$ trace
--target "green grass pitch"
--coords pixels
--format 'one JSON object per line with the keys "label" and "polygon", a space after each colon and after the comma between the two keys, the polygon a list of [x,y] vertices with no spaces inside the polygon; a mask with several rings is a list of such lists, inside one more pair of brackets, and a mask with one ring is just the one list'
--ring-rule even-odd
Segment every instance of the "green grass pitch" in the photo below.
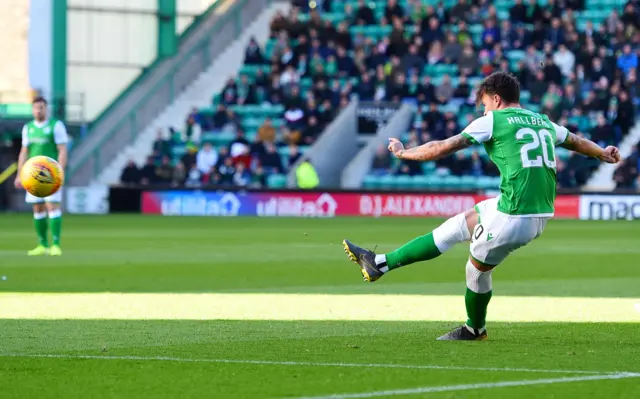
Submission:
{"label": "green grass pitch", "polygon": [[24,253],[35,245],[32,222],[28,215],[1,215],[0,224],[0,306],[0,397],[5,398],[396,398],[637,398],[640,391],[640,229],[635,222],[551,221],[540,239],[513,254],[494,274],[494,298],[489,309],[489,342],[437,342],[435,338],[463,322],[464,266],[468,248],[462,245],[435,260],[394,271],[374,284],[363,283],[356,266],[346,260],[341,244],[343,237],[385,252],[439,225],[437,219],[356,219],[167,218],[138,216],[64,216],[63,257],[28,258]]}

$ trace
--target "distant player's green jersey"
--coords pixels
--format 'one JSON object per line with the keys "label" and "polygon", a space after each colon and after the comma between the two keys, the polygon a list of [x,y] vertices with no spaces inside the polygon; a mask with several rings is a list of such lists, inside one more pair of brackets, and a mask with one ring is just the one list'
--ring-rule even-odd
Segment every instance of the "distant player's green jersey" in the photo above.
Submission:
{"label": "distant player's green jersey", "polygon": [[520,216],[553,216],[556,193],[556,167],[555,146],[563,143],[568,135],[567,129],[551,122],[547,116],[519,108],[509,108],[490,112],[486,116],[476,119],[462,133],[474,142],[483,144],[490,158],[498,167],[501,177],[500,189],[501,195],[498,204],[498,210],[509,215]]}
{"label": "distant player's green jersey", "polygon": [[24,125],[22,132],[22,146],[28,148],[28,159],[37,156],[46,156],[58,160],[58,145],[68,143],[68,137],[65,126],[61,121],[53,119],[49,119],[43,122],[38,122],[34,120]]}

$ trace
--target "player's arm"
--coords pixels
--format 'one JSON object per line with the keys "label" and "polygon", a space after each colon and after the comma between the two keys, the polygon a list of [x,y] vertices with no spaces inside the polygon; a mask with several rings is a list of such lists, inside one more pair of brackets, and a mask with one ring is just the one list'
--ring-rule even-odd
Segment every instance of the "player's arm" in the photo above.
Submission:
{"label": "player's arm", "polygon": [[616,163],[620,161],[620,154],[618,148],[614,146],[609,146],[604,149],[592,141],[578,136],[568,131],[566,138],[560,145],[562,147],[581,154],[591,157],[596,158],[608,163]]}
{"label": "player's arm", "polygon": [[396,139],[390,139],[389,150],[397,157],[401,159],[420,161],[429,161],[441,159],[458,151],[469,147],[475,144],[484,143],[491,139],[493,130],[493,114],[490,112],[486,115],[475,120],[464,129],[462,133],[442,141],[433,141],[420,146],[409,149],[404,149],[403,144]]}
{"label": "player's arm", "polygon": [[68,136],[66,128],[62,122],[58,121],[54,127],[54,136],[55,142],[57,146],[58,152],[58,161],[63,169],[63,170],[67,167],[68,153],[67,145],[68,141]]}
{"label": "player's arm", "polygon": [[28,148],[29,142],[28,144],[27,128],[25,124],[22,131],[22,144],[21,149],[19,153],[18,160],[18,166],[15,179],[14,184],[16,188],[21,188],[22,186],[20,178],[20,173],[23,167],[27,160],[28,156]]}
{"label": "player's arm", "polygon": [[58,152],[58,161],[64,171],[65,167],[66,168],[68,156],[67,144],[57,144]]}
{"label": "player's arm", "polygon": [[458,151],[469,147],[474,144],[470,138],[462,133],[445,140],[429,142],[423,145],[407,149],[405,149],[402,143],[398,140],[394,138],[390,138],[389,149],[397,158],[405,160],[422,161],[431,161],[440,159],[450,155]]}

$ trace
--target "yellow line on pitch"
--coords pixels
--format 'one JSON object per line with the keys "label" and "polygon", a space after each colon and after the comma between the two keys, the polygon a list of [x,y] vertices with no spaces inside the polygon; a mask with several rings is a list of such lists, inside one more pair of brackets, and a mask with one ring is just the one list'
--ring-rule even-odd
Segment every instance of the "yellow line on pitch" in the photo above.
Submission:
{"label": "yellow line on pitch", "polygon": [[[156,294],[82,293],[0,293],[0,319],[68,319],[205,320],[330,320],[379,321],[460,321],[465,319],[464,297],[459,296],[395,295],[334,295],[312,294],[183,294],[161,293]],[[497,297],[492,298],[488,316],[491,321],[518,322],[640,322],[640,312],[635,308],[640,299],[626,298],[525,297]]]}

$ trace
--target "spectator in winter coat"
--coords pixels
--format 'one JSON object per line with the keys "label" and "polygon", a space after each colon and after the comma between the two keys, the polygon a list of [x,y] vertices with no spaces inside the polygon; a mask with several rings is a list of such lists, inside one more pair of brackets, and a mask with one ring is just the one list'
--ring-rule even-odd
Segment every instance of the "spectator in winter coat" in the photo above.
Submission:
{"label": "spectator in winter coat", "polygon": [[275,146],[271,144],[267,144],[265,147],[265,153],[261,155],[260,160],[260,164],[263,168],[263,169],[269,173],[283,173],[284,169],[282,165],[282,161],[280,156],[276,150]]}
{"label": "spectator in winter coat", "polygon": [[276,136],[276,130],[273,125],[271,119],[267,117],[262,124],[258,130],[258,141],[263,143],[267,142],[271,142],[271,143],[275,142]]}
{"label": "spectator in winter coat", "polygon": [[210,143],[205,143],[202,149],[198,153],[196,158],[196,162],[198,170],[203,174],[207,174],[216,163],[218,159],[218,155],[216,151]]}
{"label": "spectator in winter coat", "polygon": [[624,44],[623,51],[618,58],[617,62],[617,66],[626,76],[633,67],[637,69],[638,65],[638,57],[636,53],[632,52],[630,44]]}
{"label": "spectator in winter coat", "polygon": [[162,184],[170,184],[173,176],[174,170],[173,166],[171,164],[171,160],[169,156],[164,156],[162,159],[162,163],[156,168],[157,183]]}
{"label": "spectator in winter coat", "polygon": [[558,66],[563,76],[567,77],[573,72],[575,64],[575,57],[573,53],[567,49],[567,48],[564,44],[560,44],[557,52],[553,56],[554,63]]}
{"label": "spectator in winter coat", "polygon": [[185,183],[187,170],[186,171],[185,166],[182,162],[178,162],[175,167],[173,171],[172,180],[171,182],[174,187],[178,186],[182,186]]}
{"label": "spectator in winter coat", "polygon": [[140,171],[140,183],[144,185],[155,184],[157,180],[156,169],[153,156],[149,156],[146,163]]}
{"label": "spectator in winter coat", "polygon": [[120,182],[125,185],[135,185],[140,183],[140,171],[137,166],[133,160],[129,160],[127,164],[123,170],[120,177]]}
{"label": "spectator in winter coat", "polygon": [[244,164],[238,164],[238,165],[233,176],[233,185],[243,187],[248,185],[251,181],[251,175],[250,171],[246,168]]}
{"label": "spectator in winter coat", "polygon": [[616,118],[614,122],[616,125],[620,126],[623,135],[626,134],[635,122],[635,109],[626,91],[621,91],[619,95],[619,102],[618,102]]}
{"label": "spectator in winter coat", "polygon": [[250,65],[259,65],[264,63],[264,59],[259,45],[254,37],[251,37],[248,45],[245,50],[245,59],[244,63]]}

